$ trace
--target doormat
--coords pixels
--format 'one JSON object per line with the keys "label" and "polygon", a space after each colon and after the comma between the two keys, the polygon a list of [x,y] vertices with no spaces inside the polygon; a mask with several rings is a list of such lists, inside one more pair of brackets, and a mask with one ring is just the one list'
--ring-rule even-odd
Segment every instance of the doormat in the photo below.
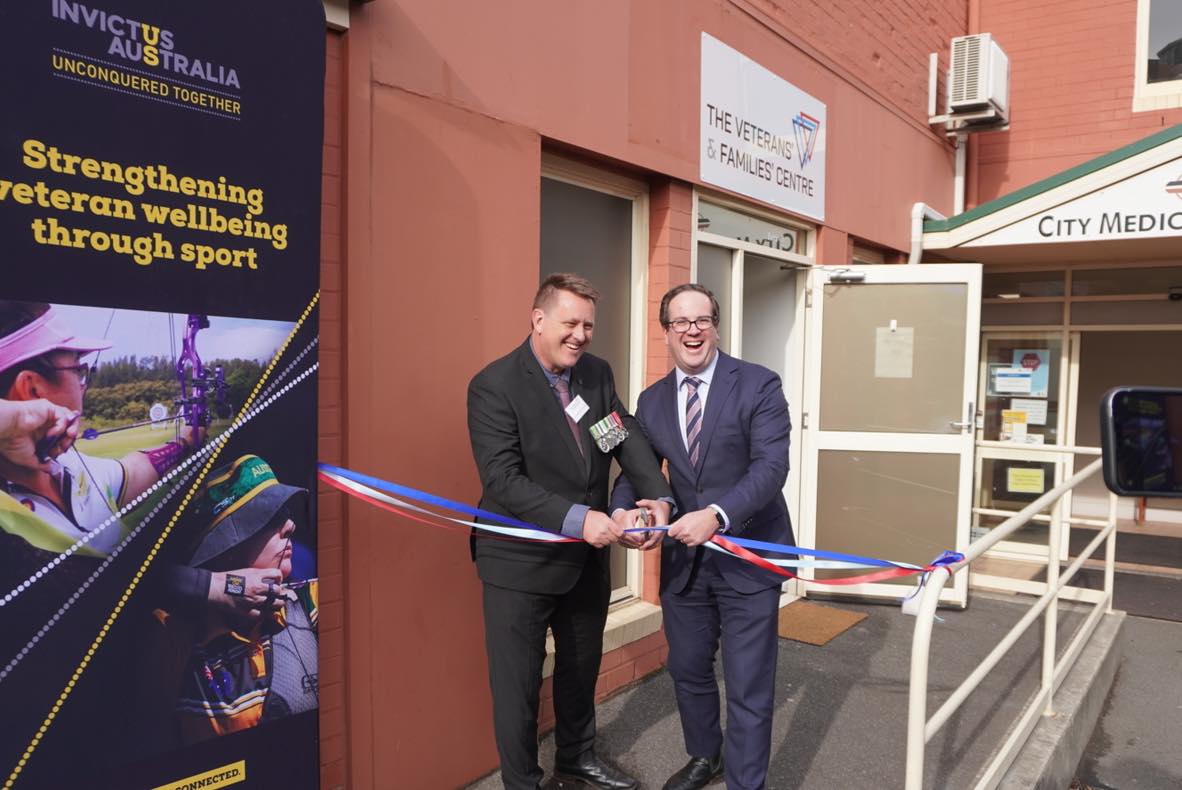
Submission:
{"label": "doormat", "polygon": [[802,600],[798,600],[779,610],[778,631],[780,637],[819,646],[823,645],[853,626],[867,618],[867,614],[822,605]]}

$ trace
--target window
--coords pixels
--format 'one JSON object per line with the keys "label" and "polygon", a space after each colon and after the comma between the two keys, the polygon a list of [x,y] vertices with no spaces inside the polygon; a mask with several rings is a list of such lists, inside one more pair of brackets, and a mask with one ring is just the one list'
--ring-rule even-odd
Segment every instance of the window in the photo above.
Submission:
{"label": "window", "polygon": [[1175,298],[1182,289],[1182,266],[1167,264],[1116,267],[1086,264],[1067,270],[1041,271],[988,271],[983,276],[982,324],[988,328],[1011,328],[1023,326],[1065,326],[1075,329],[1110,326],[1167,325],[1182,324],[1182,300]]}
{"label": "window", "polygon": [[735,356],[764,365],[786,378],[790,364],[790,338],[795,320],[798,270],[810,266],[812,261],[807,254],[812,229],[790,223],[786,218],[746,213],[712,200],[698,199],[696,244],[693,279],[711,290],[722,308],[719,329],[720,349]]}
{"label": "window", "polygon": [[[648,209],[646,187],[638,182],[550,155],[544,155],[540,191],[540,280],[555,272],[573,272],[588,278],[601,293],[591,352],[611,363],[619,398],[633,407],[642,387],[644,304],[644,270],[646,266]],[[611,558],[612,602],[640,596],[640,553],[613,546]]]}
{"label": "window", "polygon": [[1139,0],[1136,47],[1134,110],[1154,110],[1182,106],[1182,4],[1175,0]]}

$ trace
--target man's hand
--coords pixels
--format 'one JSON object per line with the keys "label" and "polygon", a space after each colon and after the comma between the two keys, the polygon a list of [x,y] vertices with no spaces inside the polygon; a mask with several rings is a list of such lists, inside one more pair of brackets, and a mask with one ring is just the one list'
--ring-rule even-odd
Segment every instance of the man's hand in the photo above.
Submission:
{"label": "man's hand", "polygon": [[15,465],[31,469],[40,469],[45,466],[38,454],[38,446],[47,440],[51,442],[49,446],[40,448],[45,459],[54,458],[68,450],[77,438],[79,430],[78,413],[44,399],[27,401],[0,400],[0,454]]}
{"label": "man's hand", "polygon": [[671,513],[671,503],[661,500],[642,499],[637,502],[637,506],[645,508],[653,515],[653,526],[663,526],[668,525]]}
{"label": "man's hand", "polygon": [[670,538],[677,540],[690,547],[698,546],[708,541],[718,529],[718,523],[713,509],[709,507],[686,514],[673,523],[668,532]]}
{"label": "man's hand", "polygon": [[618,508],[611,515],[612,520],[622,531],[618,543],[627,548],[636,548],[642,543],[646,533],[630,533],[626,531],[644,524],[638,522],[638,518],[642,522],[646,515],[640,507],[629,510]]}
{"label": "man's hand", "polygon": [[[612,520],[624,530],[642,528],[649,524],[650,513],[644,508],[638,507],[631,510],[617,509],[612,515]],[[643,532],[624,532],[619,539],[619,544],[627,548],[647,550],[658,543],[662,535],[647,530]]]}
{"label": "man's hand", "polygon": [[[223,572],[212,572],[208,600],[211,607],[220,611],[246,617],[253,622],[258,621],[265,615],[282,608],[285,604],[287,593],[282,587],[282,573],[278,568],[258,569],[253,567]],[[242,577],[242,594],[230,593],[226,592],[226,580],[228,575]]]}
{"label": "man's hand", "polygon": [[196,427],[185,425],[178,433],[178,439],[188,452],[198,449],[204,444],[207,432],[205,428],[200,426]]}
{"label": "man's hand", "polygon": [[[668,526],[672,507],[671,503],[661,500],[642,499],[637,502],[638,507],[645,507],[650,513],[652,526]],[[637,547],[641,550],[649,550],[659,545],[665,537],[665,530],[653,530],[645,535],[644,541]]]}
{"label": "man's hand", "polygon": [[583,527],[583,540],[597,548],[602,548],[619,541],[623,531],[622,527],[611,518],[604,513],[599,511],[589,510],[584,518]]}

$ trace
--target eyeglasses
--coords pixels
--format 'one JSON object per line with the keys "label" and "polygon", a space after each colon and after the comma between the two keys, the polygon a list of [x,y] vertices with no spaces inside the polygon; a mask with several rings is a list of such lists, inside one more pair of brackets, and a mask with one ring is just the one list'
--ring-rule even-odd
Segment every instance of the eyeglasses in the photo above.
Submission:
{"label": "eyeglasses", "polygon": [[715,322],[712,317],[706,316],[691,320],[684,318],[678,318],[667,322],[666,326],[673,329],[677,333],[684,333],[688,331],[691,325],[696,326],[699,331],[705,331],[710,329],[715,326]]}
{"label": "eyeglasses", "polygon": [[79,379],[79,382],[82,387],[86,387],[91,369],[90,363],[80,363],[76,365],[62,366],[57,366],[45,364],[40,366],[43,370],[66,371],[75,371]]}

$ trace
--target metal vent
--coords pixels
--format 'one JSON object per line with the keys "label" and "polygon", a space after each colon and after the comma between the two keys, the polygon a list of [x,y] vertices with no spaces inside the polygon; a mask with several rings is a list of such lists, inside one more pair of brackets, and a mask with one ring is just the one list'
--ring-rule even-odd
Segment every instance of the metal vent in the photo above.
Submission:
{"label": "metal vent", "polygon": [[974,102],[981,101],[981,39],[977,36],[966,36],[953,39],[951,53],[952,69],[951,102],[953,106],[963,102]]}

